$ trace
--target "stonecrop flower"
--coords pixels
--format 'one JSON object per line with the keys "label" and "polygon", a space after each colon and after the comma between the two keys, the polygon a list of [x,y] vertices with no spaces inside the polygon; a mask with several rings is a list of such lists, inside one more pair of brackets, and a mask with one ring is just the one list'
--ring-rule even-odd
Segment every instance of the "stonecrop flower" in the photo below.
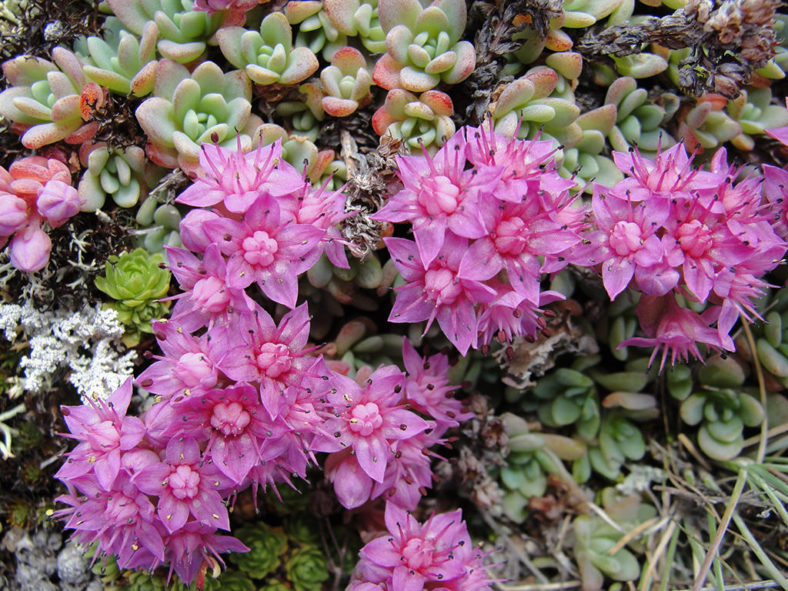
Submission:
{"label": "stonecrop flower", "polygon": [[230,488],[230,481],[211,463],[203,463],[199,446],[195,440],[190,438],[178,437],[170,440],[166,447],[163,461],[146,466],[134,476],[133,483],[144,493],[158,497],[157,514],[168,533],[174,533],[185,526],[190,517],[195,521],[213,529],[230,530],[229,515],[219,491]]}
{"label": "stonecrop flower", "polygon": [[482,591],[490,588],[491,582],[486,573],[481,554],[473,548],[461,510],[443,514],[434,514],[421,525],[411,514],[391,503],[386,503],[385,522],[388,532],[366,544],[360,551],[360,560],[353,574],[348,590],[357,591],[376,584],[381,591],[420,591],[424,589],[454,589],[458,591]]}
{"label": "stonecrop flower", "polygon": [[[695,170],[681,143],[657,155],[654,162],[634,151],[628,154],[614,153],[616,162],[628,176],[610,189],[596,185],[592,199],[596,228],[586,236],[596,249],[592,259],[600,265],[604,286],[612,300],[630,286],[643,294],[638,305],[638,315],[648,338],[629,339],[631,344],[665,346],[662,362],[670,349],[672,360],[701,355],[696,343],[702,342],[713,348],[734,350],[729,334],[740,314],[748,318],[756,316],[755,303],[767,286],[762,277],[778,265],[786,250],[786,243],[775,231],[773,208],[777,202],[773,187],[754,176],[736,182],[740,170],[728,164],[725,150],[717,151],[706,171]],[[708,305],[702,316],[678,304],[675,295]]]}
{"label": "stonecrop flower", "polygon": [[433,156],[428,155],[397,157],[398,175],[404,185],[372,218],[376,220],[392,222],[411,222],[420,257],[426,266],[433,262],[443,245],[448,229],[457,236],[471,239],[482,237],[486,232],[479,214],[479,193],[487,192],[500,176],[500,169],[493,167],[482,169],[466,169],[465,140],[461,133],[457,133]]}
{"label": "stonecrop flower", "polygon": [[[340,501],[348,508],[358,506],[366,500],[358,491],[370,491],[374,482],[383,482],[387,467],[393,458],[391,444],[395,441],[410,438],[427,429],[429,423],[402,405],[402,392],[405,385],[405,375],[395,366],[382,366],[369,375],[363,386],[351,379],[338,374],[332,376],[332,387],[327,397],[334,413],[328,415],[321,428],[323,435],[313,443],[316,451],[331,452],[353,451],[342,458],[347,462],[338,473],[334,481],[335,490]],[[360,470],[352,465],[356,461]]]}
{"label": "stonecrop flower", "polygon": [[72,479],[90,473],[94,473],[98,483],[104,490],[109,490],[121,469],[121,454],[136,447],[145,436],[145,427],[139,418],[126,415],[132,392],[132,381],[130,377],[106,400],[91,401],[90,405],[74,406],[64,406],[62,410],[66,424],[70,432],[70,437],[81,442],[68,454],[68,460],[54,476],[62,480]]}
{"label": "stonecrop flower", "polygon": [[443,332],[462,354],[466,353],[475,340],[477,331],[476,303],[487,303],[495,298],[495,290],[483,284],[501,269],[482,248],[483,244],[478,242],[469,247],[468,240],[449,233],[438,256],[428,265],[421,260],[417,246],[414,242],[398,238],[388,238],[384,241],[406,284],[398,289],[396,299],[389,317],[390,322],[419,322],[427,320],[427,329],[436,318]]}

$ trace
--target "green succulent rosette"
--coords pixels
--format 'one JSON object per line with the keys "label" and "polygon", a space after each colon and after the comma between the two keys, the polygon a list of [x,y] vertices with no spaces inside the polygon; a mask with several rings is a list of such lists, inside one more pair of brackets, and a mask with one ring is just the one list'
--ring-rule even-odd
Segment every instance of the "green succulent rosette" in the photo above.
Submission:
{"label": "green succulent rosette", "polygon": [[230,560],[235,563],[242,572],[254,579],[262,579],[272,572],[279,566],[281,558],[287,549],[287,537],[280,528],[272,528],[263,523],[257,523],[244,526],[237,531],[236,537],[251,549],[248,553],[234,553],[229,556]]}
{"label": "green succulent rosette", "polygon": [[256,587],[255,583],[244,573],[239,571],[225,571],[217,578],[206,576],[204,583],[204,591],[255,591]]}
{"label": "green succulent rosette", "polygon": [[314,545],[303,545],[292,553],[285,563],[287,578],[293,585],[295,591],[320,591],[323,582],[329,578],[329,573],[326,567],[326,556]]}
{"label": "green succulent rosette", "polygon": [[110,305],[117,311],[119,319],[129,329],[122,339],[127,346],[134,346],[138,344],[142,333],[152,334],[151,321],[163,317],[169,308],[169,302],[157,301],[166,296],[169,289],[171,274],[167,269],[159,266],[164,264],[164,257],[160,254],[151,255],[143,249],[139,248],[133,251],[124,253],[119,256],[111,256],[105,267],[105,276],[96,278],[95,286],[114,300]]}

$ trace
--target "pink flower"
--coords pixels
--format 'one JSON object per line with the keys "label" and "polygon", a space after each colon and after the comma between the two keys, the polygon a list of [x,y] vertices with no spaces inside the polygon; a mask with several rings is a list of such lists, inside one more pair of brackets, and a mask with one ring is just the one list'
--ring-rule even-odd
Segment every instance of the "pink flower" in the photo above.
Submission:
{"label": "pink flower", "polygon": [[474,347],[481,347],[488,346],[494,339],[502,343],[507,343],[519,336],[530,337],[534,336],[545,327],[545,323],[541,315],[544,311],[539,307],[564,299],[563,295],[554,291],[544,291],[539,294],[539,306],[534,305],[521,294],[504,285],[497,285],[496,289],[498,294],[494,300],[482,306],[478,324],[478,337]]}
{"label": "pink flower", "polygon": [[382,366],[370,375],[363,387],[346,377],[337,374],[333,378],[333,387],[328,395],[328,402],[333,405],[335,416],[330,415],[322,427],[323,437],[314,443],[315,450],[329,452],[351,449],[365,475],[377,482],[383,481],[387,465],[392,458],[390,447],[391,442],[412,437],[427,428],[427,422],[401,405],[405,376],[395,366]]}
{"label": "pink flower", "polygon": [[711,307],[701,315],[686,308],[679,306],[673,293],[663,296],[641,296],[636,309],[640,325],[649,338],[635,337],[623,341],[619,346],[640,346],[655,347],[649,363],[655,359],[660,349],[663,348],[660,366],[661,370],[670,352],[671,363],[675,364],[677,358],[685,362],[692,356],[699,359],[703,358],[698,346],[702,343],[715,350],[723,349],[734,351],[735,346],[725,330],[723,335],[712,326],[718,319],[721,311],[719,307]]}
{"label": "pink flower", "polygon": [[407,374],[405,389],[405,397],[409,405],[415,410],[427,415],[446,427],[457,426],[459,422],[470,418],[475,415],[463,411],[461,401],[457,400],[452,393],[459,387],[450,385],[448,380],[449,362],[447,356],[440,353],[433,355],[428,358],[421,358],[406,337],[403,341],[403,360]]}
{"label": "pink flower", "polygon": [[189,397],[174,405],[175,413],[182,419],[172,425],[169,434],[174,437],[191,437],[199,441],[208,440],[204,453],[204,460],[209,461],[237,485],[241,485],[253,467],[261,461],[261,452],[267,439],[279,436],[288,429],[283,425],[273,425],[262,407],[257,390],[250,385],[242,383],[225,389],[213,389],[202,395]]}
{"label": "pink flower", "polygon": [[69,429],[71,438],[78,440],[80,444],[67,454],[68,459],[54,477],[67,481],[93,472],[99,485],[104,490],[111,490],[114,481],[121,469],[121,454],[135,448],[145,436],[145,427],[139,418],[126,416],[132,393],[132,380],[130,378],[106,400],[91,401],[90,405],[62,407],[65,422]]}
{"label": "pink flower", "polygon": [[219,554],[233,552],[248,552],[249,548],[234,537],[216,534],[216,529],[199,522],[190,522],[176,532],[172,532],[164,539],[167,550],[167,557],[171,564],[170,572],[175,571],[184,583],[189,584],[204,566],[213,570],[218,570],[219,565],[224,563]]}
{"label": "pink flower", "polygon": [[35,218],[22,229],[17,231],[10,243],[9,250],[10,260],[13,266],[22,271],[30,273],[43,269],[48,263],[51,250],[51,241],[48,235],[40,228],[39,221]]}
{"label": "pink flower", "polygon": [[173,533],[184,527],[191,516],[194,520],[213,529],[230,530],[229,516],[219,491],[230,488],[230,484],[212,463],[202,461],[198,444],[193,438],[171,438],[166,447],[164,461],[144,468],[134,477],[133,482],[142,492],[159,497],[157,513],[167,531]]}
{"label": "pink flower", "polygon": [[484,589],[490,581],[477,573],[475,577],[471,571],[484,570],[478,558],[478,553],[474,553],[461,510],[450,513],[433,515],[421,525],[408,512],[388,502],[385,511],[385,521],[388,533],[366,544],[360,552],[361,559],[353,576],[351,587],[355,589],[363,583],[384,584],[386,591],[420,591],[424,589],[454,588],[463,589],[465,580],[473,581],[473,588]]}
{"label": "pink flower", "polygon": [[229,326],[221,329],[221,336],[216,337],[227,349],[220,365],[222,371],[233,380],[259,383],[262,402],[272,419],[280,414],[280,406],[286,389],[291,387],[302,388],[302,382],[315,374],[313,369],[317,360],[313,357],[308,356],[304,348],[308,340],[310,323],[307,305],[303,304],[283,316],[278,326],[267,312],[258,306],[251,315],[234,319]]}
{"label": "pink flower", "polygon": [[436,318],[443,332],[464,356],[476,338],[477,326],[476,303],[485,303],[494,300],[495,291],[483,283],[497,273],[500,269],[489,251],[489,245],[479,241],[468,247],[468,240],[448,232],[443,246],[437,257],[428,265],[421,260],[415,243],[400,238],[386,238],[385,242],[398,269],[407,283],[398,289],[396,299],[388,321],[395,322],[419,322],[427,320],[427,329]]}
{"label": "pink flower", "polygon": [[217,385],[220,379],[220,373],[217,367],[218,359],[226,353],[221,348],[221,344],[209,338],[208,333],[199,337],[193,336],[183,330],[178,321],[162,321],[153,323],[154,333],[164,356],[154,356],[157,360],[138,376],[137,382],[141,387],[165,398],[176,396],[200,395]]}
{"label": "pink flower", "polygon": [[427,267],[436,258],[444,243],[444,237],[449,229],[457,236],[468,238],[479,238],[485,234],[479,210],[481,206],[480,193],[487,195],[500,176],[500,170],[494,166],[481,169],[465,169],[465,141],[461,133],[456,133],[432,158],[428,155],[398,157],[399,176],[405,186],[380,210],[371,218],[382,221],[397,222],[408,221],[412,223],[416,244],[423,262]]}
{"label": "pink flower", "polygon": [[296,305],[297,293],[297,276],[310,268],[320,257],[321,251],[319,244],[325,232],[313,225],[292,223],[281,211],[276,199],[266,194],[258,198],[246,211],[241,222],[226,218],[210,220],[204,223],[204,231],[228,258],[226,272],[226,282],[229,287],[243,289],[256,281],[267,297],[292,309]]}
{"label": "pink flower", "polygon": [[70,185],[58,180],[50,180],[44,186],[42,190],[38,195],[36,202],[37,209],[41,216],[53,227],[57,227],[61,225],[68,219],[79,213],[81,205],[81,199],[76,189]]}
{"label": "pink flower", "polygon": [[[265,146],[261,145],[254,150],[245,154],[240,150],[240,138],[238,150],[232,150],[204,142],[201,146],[200,165],[202,173],[193,184],[178,196],[176,202],[196,207],[203,207],[223,204],[227,211],[235,213],[245,213],[260,196],[290,199],[306,184],[301,174],[291,165],[283,159],[280,141]],[[213,5],[225,5],[234,4],[239,2],[221,2],[210,0]],[[251,4],[250,0],[241,1],[245,4]]]}
{"label": "pink flower", "polygon": [[[24,227],[28,219],[28,211],[27,204],[23,199],[16,197],[14,194],[3,191],[0,187],[0,239],[10,236],[17,231]],[[0,240],[0,247],[4,242],[4,240]],[[4,171],[0,167],[0,174]]]}

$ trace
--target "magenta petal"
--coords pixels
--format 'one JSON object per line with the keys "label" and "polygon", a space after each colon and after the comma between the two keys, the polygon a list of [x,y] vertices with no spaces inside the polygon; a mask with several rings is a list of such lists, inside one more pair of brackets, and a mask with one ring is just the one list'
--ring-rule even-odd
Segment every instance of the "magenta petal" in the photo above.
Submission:
{"label": "magenta petal", "polygon": [[95,474],[99,484],[104,490],[108,491],[112,490],[112,485],[120,470],[120,450],[116,448],[98,460],[94,465]]}
{"label": "magenta petal", "polygon": [[425,583],[428,579],[419,573],[404,566],[399,566],[394,569],[392,580],[391,589],[398,591],[423,591]]}
{"label": "magenta petal", "polygon": [[388,456],[390,453],[383,439],[374,435],[366,438],[357,438],[354,443],[354,450],[359,464],[366,473],[374,480],[382,483],[385,472]]}
{"label": "magenta petal", "polygon": [[168,493],[160,497],[157,509],[158,515],[166,529],[171,533],[183,527],[188,519],[190,513],[189,508],[185,503],[177,501],[172,495]]}
{"label": "magenta petal", "polygon": [[147,466],[134,476],[133,481],[134,485],[138,487],[143,493],[157,496],[161,495],[166,485],[164,483],[170,473],[170,468],[166,465],[162,463]]}
{"label": "magenta petal", "polygon": [[635,265],[627,259],[621,258],[617,260],[614,258],[602,264],[604,286],[611,300],[614,300],[629,284],[634,274],[635,269]]}
{"label": "magenta petal", "polygon": [[214,491],[204,491],[191,500],[191,512],[194,517],[202,523],[211,527],[217,527],[224,530],[230,531],[229,516],[227,509],[218,493]]}
{"label": "magenta petal", "polygon": [[399,323],[408,322],[420,322],[428,319],[433,315],[435,308],[435,304],[424,299],[423,285],[407,285],[397,290],[397,296],[388,319],[391,322]]}
{"label": "magenta petal", "polygon": [[446,221],[444,217],[429,219],[414,228],[414,237],[423,266],[427,268],[437,256],[444,243],[444,239],[447,229]]}
{"label": "magenta petal", "polygon": [[[272,300],[285,306],[291,309],[295,308],[298,294],[298,283],[297,276],[287,264],[281,263],[281,269],[277,268],[276,272],[270,274],[264,279],[258,280],[258,284],[265,295]],[[280,267],[279,262],[276,267]]]}
{"label": "magenta petal", "polygon": [[363,505],[369,498],[373,486],[373,482],[360,466],[352,455],[340,464],[335,473],[333,480],[335,492],[340,503],[347,509],[352,509]]}

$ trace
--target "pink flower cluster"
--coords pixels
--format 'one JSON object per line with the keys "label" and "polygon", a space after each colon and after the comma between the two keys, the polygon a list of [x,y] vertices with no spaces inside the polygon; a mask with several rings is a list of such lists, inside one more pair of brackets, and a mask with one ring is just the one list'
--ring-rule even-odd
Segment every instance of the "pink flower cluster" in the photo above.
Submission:
{"label": "pink flower cluster", "polygon": [[433,515],[422,524],[406,511],[388,502],[385,511],[385,522],[388,532],[366,544],[360,552],[361,559],[357,564],[347,591],[420,591],[424,590],[473,591],[486,591],[491,589],[491,582],[483,562],[484,556],[478,549],[473,547],[460,509],[451,513]]}
{"label": "pink flower cluster", "polygon": [[408,509],[414,509],[432,480],[430,455],[427,450],[440,443],[447,429],[472,416],[462,410],[461,403],[452,396],[453,389],[448,382],[448,358],[440,353],[423,360],[406,339],[402,350],[408,376],[394,366],[382,366],[373,372],[370,368],[359,371],[355,381],[335,373],[328,399],[331,411],[322,428],[324,436],[315,442],[315,449],[330,453],[325,468],[328,479],[333,482],[338,499],[347,508],[355,508],[382,495],[386,500]]}
{"label": "pink flower cluster", "polygon": [[42,227],[45,222],[51,227],[58,227],[80,211],[81,201],[76,189],[71,186],[71,175],[67,165],[56,159],[49,159],[39,156],[30,156],[16,161],[6,170],[0,166],[0,248],[11,238],[9,253],[11,262],[16,268],[26,272],[34,272],[43,269],[48,263],[52,241]]}
{"label": "pink flower cluster", "polygon": [[[683,145],[679,144],[658,154],[654,162],[636,153],[613,153],[614,161],[627,177],[610,189],[596,185],[592,201],[595,229],[588,237],[598,249],[592,258],[601,266],[603,283],[612,301],[629,286],[641,293],[637,311],[646,338],[633,338],[621,345],[656,346],[654,354],[663,346],[662,364],[670,351],[672,360],[699,354],[697,343],[703,343],[712,348],[733,350],[734,346],[729,334],[739,315],[755,315],[754,302],[767,284],[760,278],[778,265],[786,250],[786,244],[774,230],[771,209],[762,199],[762,180],[752,176],[736,182],[739,171],[727,163],[725,150],[718,151],[710,163],[708,172],[694,169]],[[688,302],[708,303],[702,315],[678,303],[677,296]]]}
{"label": "pink flower cluster", "polygon": [[[306,303],[296,307],[297,275],[311,266],[324,250],[334,263],[348,265],[335,223],[343,217],[344,195],[314,189],[282,159],[279,144],[245,154],[205,145],[202,152],[206,173],[179,197],[180,203],[213,208],[191,210],[180,226],[185,249],[168,249],[169,265],[181,288],[170,320],[153,323],[161,354],[137,377],[137,384],[158,397],[141,418],[125,416],[131,395],[130,380],[104,403],[63,409],[71,436],[80,441],[56,476],[66,483],[70,493],[59,498],[70,507],[58,512],[81,543],[97,542],[100,552],[117,555],[119,567],[152,569],[165,563],[188,583],[203,569],[216,566],[220,552],[246,550],[237,539],[217,533],[231,529],[226,503],[249,486],[255,491],[306,476],[308,465],[317,463],[315,452],[329,452],[325,467],[342,503],[350,509],[382,495],[404,507],[414,508],[432,480],[430,447],[442,442],[445,431],[470,416],[452,396],[446,355],[437,354],[423,360],[406,340],[403,353],[408,376],[394,366],[360,369],[355,381],[331,371],[308,343],[310,321]],[[277,321],[245,291],[254,280],[271,300],[292,308]]]}
{"label": "pink flower cluster", "polygon": [[198,444],[193,438],[173,438],[162,449],[151,436],[143,420],[126,415],[132,392],[132,384],[130,379],[108,399],[79,407],[63,407],[65,420],[73,438],[79,441],[55,476],[67,485],[69,492],[56,500],[70,506],[55,513],[75,532],[74,537],[85,546],[96,542],[100,551],[117,556],[120,568],[151,569],[168,562],[184,581],[190,581],[205,564],[215,565],[220,553],[232,551],[239,552],[249,550],[235,538],[218,534],[219,529],[229,530],[229,517],[223,498],[233,485],[211,462],[202,462]]}
{"label": "pink flower cluster", "polygon": [[333,264],[345,268],[349,267],[336,223],[347,217],[344,212],[345,196],[341,191],[327,191],[322,188],[314,189],[293,166],[282,159],[281,146],[279,141],[245,154],[209,144],[203,144],[200,165],[204,174],[178,197],[177,202],[200,208],[189,212],[181,223],[181,236],[184,246],[192,252],[204,256],[202,261],[184,251],[174,255],[178,260],[176,275],[185,293],[179,299],[174,316],[188,313],[194,316],[218,315],[241,305],[248,308],[248,299],[241,292],[255,282],[267,298],[293,309],[298,295],[297,277],[314,265],[324,251]]}
{"label": "pink flower cluster", "polygon": [[489,129],[463,128],[434,155],[398,157],[399,176],[404,186],[373,218],[385,222],[410,222],[415,241],[389,237],[385,243],[406,284],[399,289],[389,320],[393,322],[438,322],[445,335],[462,353],[489,344],[494,337],[506,342],[515,336],[532,335],[541,327],[540,307],[562,296],[554,292],[540,290],[542,275],[562,270],[571,261],[582,265],[587,255],[583,247],[584,211],[570,191],[573,183],[560,177],[555,169],[552,142],[510,139]]}

